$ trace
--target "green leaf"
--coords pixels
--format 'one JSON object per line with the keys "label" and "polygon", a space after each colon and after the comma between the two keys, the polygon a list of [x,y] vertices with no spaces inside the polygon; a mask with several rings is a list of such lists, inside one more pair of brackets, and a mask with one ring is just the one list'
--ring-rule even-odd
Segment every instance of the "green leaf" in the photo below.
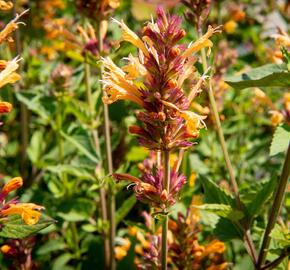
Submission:
{"label": "green leaf", "polygon": [[287,68],[286,64],[279,65],[275,64],[269,64],[253,69],[238,76],[227,76],[224,81],[234,88],[239,90],[250,87],[289,87],[290,83],[290,73]]}
{"label": "green leaf", "polygon": [[135,194],[134,194],[129,197],[129,198],[124,201],[121,207],[117,210],[116,215],[116,224],[118,225],[126,216],[134,206],[135,205],[137,200],[136,199]]}
{"label": "green leaf", "polygon": [[222,204],[232,206],[234,209],[236,204],[234,197],[228,193],[223,189],[217,185],[217,184],[210,180],[202,176],[201,177],[201,181],[205,191],[205,201],[206,203],[215,204]]}
{"label": "green leaf", "polygon": [[276,240],[279,247],[282,248],[289,248],[290,246],[290,233],[288,229],[286,228],[283,229],[280,225],[276,224],[272,231],[271,231],[270,235],[272,239]]}
{"label": "green leaf", "polygon": [[271,197],[276,185],[276,179],[274,176],[272,179],[266,182],[264,182],[260,189],[256,190],[255,189],[254,197],[246,206],[246,207],[251,219],[257,215],[262,211],[264,211],[264,205]]}
{"label": "green leaf", "polygon": [[27,155],[28,153],[29,158],[34,165],[36,165],[39,163],[40,163],[43,151],[43,132],[42,132],[38,130],[34,132],[31,139],[30,144],[27,150]]}
{"label": "green leaf", "polygon": [[43,255],[56,251],[60,250],[64,250],[67,246],[62,239],[54,239],[50,240],[44,244],[37,250],[37,254],[39,255]]}
{"label": "green leaf", "polygon": [[270,156],[273,156],[279,153],[286,151],[290,142],[290,126],[285,124],[281,126],[279,126],[277,127],[273,136],[273,137],[270,149]]}
{"label": "green leaf", "polygon": [[133,146],[127,154],[126,156],[126,160],[131,161],[141,161],[145,159],[148,155],[148,151],[143,148],[145,147],[141,147]]}
{"label": "green leaf", "polygon": [[93,214],[95,210],[95,206],[94,202],[88,199],[82,198],[76,198],[78,199],[71,198],[73,199],[68,199],[63,203],[62,203],[60,208],[59,209],[58,216],[59,216],[64,219],[64,220],[73,222],[78,221],[84,221],[89,219]]}
{"label": "green leaf", "polygon": [[93,175],[89,173],[86,169],[79,167],[71,165],[57,165],[55,166],[50,166],[46,167],[46,170],[56,173],[60,175],[64,173],[77,177],[79,179],[90,179],[94,180],[95,178]]}
{"label": "green leaf", "polygon": [[228,205],[220,204],[205,204],[197,206],[192,206],[198,209],[207,211],[215,214],[221,217],[227,218],[228,219],[232,221],[237,221],[243,218],[244,214],[240,211],[232,209],[232,207]]}
{"label": "green leaf", "polygon": [[82,144],[80,142],[78,139],[67,134],[66,134],[62,131],[60,131],[61,136],[62,136],[68,141],[72,144],[84,155],[93,162],[98,163],[99,161],[97,156],[89,150]]}
{"label": "green leaf", "polygon": [[34,225],[26,225],[23,221],[20,215],[13,215],[9,217],[7,222],[4,223],[2,228],[1,229],[0,233],[0,237],[17,239],[18,238],[24,238],[36,233],[41,230],[47,227],[55,222],[54,220],[42,214],[41,215],[40,219],[38,223]]}
{"label": "green leaf", "polygon": [[216,225],[214,230],[213,231],[214,235],[219,239],[223,241],[228,241],[234,239],[240,239],[244,238],[242,236],[243,234],[240,229],[235,226],[230,220],[224,218],[220,218],[218,223]]}
{"label": "green leaf", "polygon": [[65,265],[73,258],[73,255],[69,253],[65,253],[63,254],[58,257],[57,258],[54,262],[53,265],[52,270],[55,270],[64,269]]}

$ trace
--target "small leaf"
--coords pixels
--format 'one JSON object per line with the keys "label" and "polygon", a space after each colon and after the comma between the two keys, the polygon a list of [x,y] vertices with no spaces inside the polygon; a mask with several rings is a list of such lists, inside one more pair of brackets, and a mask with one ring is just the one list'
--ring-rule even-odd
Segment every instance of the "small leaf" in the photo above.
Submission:
{"label": "small leaf", "polygon": [[135,194],[134,194],[129,197],[129,198],[124,201],[121,207],[117,210],[116,215],[116,224],[120,223],[130,211],[134,206],[136,203],[136,198]]}
{"label": "small leaf", "polygon": [[64,243],[62,239],[54,239],[50,240],[44,244],[37,250],[37,254],[40,255],[44,255],[50,253],[54,251],[62,250],[66,248],[66,244]]}
{"label": "small leaf", "polygon": [[73,258],[73,255],[69,253],[65,253],[63,254],[56,258],[56,259],[53,264],[52,270],[55,270],[64,269],[64,268],[69,261]]}
{"label": "small leaf", "polygon": [[288,87],[290,84],[290,73],[287,68],[286,64],[279,65],[275,64],[270,64],[255,68],[238,76],[227,76],[224,81],[234,88],[239,90],[250,87]]}
{"label": "small leaf", "polygon": [[279,153],[286,151],[290,142],[290,126],[285,124],[281,126],[279,126],[277,127],[273,136],[273,137],[270,149],[270,156],[273,156]]}
{"label": "small leaf", "polygon": [[264,209],[263,207],[264,205],[271,197],[276,185],[276,179],[274,176],[272,179],[264,183],[263,184],[261,188],[255,192],[253,200],[251,200],[249,204],[246,206],[249,214],[251,218],[252,218],[260,213]]}
{"label": "small leaf", "polygon": [[95,179],[93,175],[89,173],[86,169],[79,167],[71,165],[57,165],[55,166],[50,166],[46,167],[46,170],[49,171],[56,173],[61,175],[61,174],[65,173],[76,177],[79,179],[90,179],[94,180]]}
{"label": "small leaf", "polygon": [[61,136],[62,136],[68,141],[72,144],[83,154],[89,159],[93,162],[98,163],[99,161],[96,155],[91,152],[82,144],[81,145],[80,141],[73,137],[64,133],[63,131],[60,131]]}
{"label": "small leaf", "polygon": [[76,199],[68,199],[63,203],[59,209],[58,216],[59,216],[64,219],[64,220],[73,222],[80,221],[84,221],[89,219],[93,214],[95,210],[95,204],[91,200],[83,198],[78,198]]}
{"label": "small leaf", "polygon": [[202,176],[201,177],[201,181],[205,191],[205,201],[206,203],[219,204],[229,205],[233,207],[236,205],[235,200],[232,195],[231,195],[224,190],[215,183],[212,181]]}
{"label": "small leaf", "polygon": [[198,209],[208,211],[222,217],[226,218],[232,221],[237,221],[243,218],[244,214],[240,211],[232,209],[231,206],[222,204],[205,204],[197,206],[192,206]]}
{"label": "small leaf", "polygon": [[3,226],[0,231],[0,237],[17,239],[18,238],[24,238],[36,233],[41,230],[47,227],[55,222],[54,220],[42,214],[40,219],[38,223],[34,225],[26,225],[23,221],[20,215],[14,215],[9,217],[7,222],[4,223]]}

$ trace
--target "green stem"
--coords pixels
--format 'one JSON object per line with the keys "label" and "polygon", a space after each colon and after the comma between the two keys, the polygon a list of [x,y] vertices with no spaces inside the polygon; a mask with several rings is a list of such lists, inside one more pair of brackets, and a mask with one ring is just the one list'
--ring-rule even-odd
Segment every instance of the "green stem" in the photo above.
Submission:
{"label": "green stem", "polygon": [[[24,178],[28,176],[27,163],[27,150],[29,138],[28,117],[28,110],[25,104],[21,102],[20,105],[20,115],[21,137],[21,169],[20,167],[21,174]],[[16,52],[18,56],[20,56],[22,52],[21,44],[20,33],[19,29],[15,29],[15,38]],[[16,0],[13,0],[13,16],[15,17],[17,13],[16,6]],[[17,92],[21,90],[21,87],[19,83],[18,83],[14,85]],[[20,70],[22,70],[22,65],[20,65]]]}
{"label": "green stem", "polygon": [[[108,196],[109,202],[108,201],[109,206],[109,210],[110,232],[110,269],[115,270],[116,266],[115,258],[114,254],[115,240],[116,231],[115,214],[115,200],[114,189],[113,184],[109,184]],[[106,152],[107,164],[108,172],[110,175],[113,173],[113,169],[112,154],[111,146],[110,125],[108,105],[103,103],[104,121],[105,142]],[[98,25],[98,36],[99,52],[102,56],[103,48],[103,39],[101,33],[101,23],[99,20]],[[101,65],[100,70],[100,76],[102,80],[103,67]],[[102,84],[101,87],[102,90]]]}
{"label": "green stem", "polygon": [[[91,120],[91,130],[97,154],[99,158],[99,167],[102,168],[101,150],[100,149],[99,137],[97,128],[94,127],[94,106],[92,100],[92,92],[90,80],[91,75],[90,66],[88,63],[88,56],[86,52],[85,57],[85,82],[87,98],[87,102],[89,107],[89,111]],[[104,187],[100,187],[100,195],[101,213],[102,219],[105,223],[108,219],[108,217],[106,203],[106,191]],[[107,232],[104,232],[104,253],[105,265],[106,269],[109,269],[110,261],[110,244]]]}
{"label": "green stem", "polygon": [[[63,119],[64,115],[63,114],[64,100],[64,91],[63,91],[60,93],[61,97],[58,96],[57,99],[57,105],[58,107],[56,120],[57,122],[57,128],[58,142],[59,162],[60,164],[64,164],[64,152],[63,139],[61,135],[62,128],[63,124]],[[61,179],[64,186],[66,192],[70,191],[69,190],[68,183],[67,174],[63,172],[61,175]]]}
{"label": "green stem", "polygon": [[[215,122],[218,135],[221,146],[225,161],[227,169],[229,173],[231,184],[235,197],[238,209],[242,211],[242,206],[239,193],[238,186],[234,173],[233,167],[230,160],[228,151],[223,132],[221,125],[220,119],[213,91],[211,77],[210,77],[208,81],[208,94],[213,114],[213,117]],[[249,231],[246,227],[244,236],[245,240],[244,242],[247,250],[253,261],[254,265],[256,265],[257,259],[257,253]],[[203,70],[207,70],[208,66],[206,56],[205,50],[203,48],[201,51]]]}
{"label": "green stem", "polygon": [[[165,209],[166,214],[165,212],[164,219],[162,225],[162,241],[161,260],[161,269],[163,270],[167,270],[167,266],[168,248],[167,242],[168,226],[168,218],[167,209]],[[170,151],[166,150],[164,152],[163,150],[164,160],[164,188],[166,189],[167,193],[169,193],[170,185]]]}
{"label": "green stem", "polygon": [[267,251],[270,243],[270,234],[276,222],[282,206],[283,200],[285,194],[290,172],[290,142],[289,144],[281,175],[275,195],[273,204],[271,208],[268,221],[264,235],[261,248],[260,251],[258,261],[258,268],[259,270],[264,263],[267,255]]}

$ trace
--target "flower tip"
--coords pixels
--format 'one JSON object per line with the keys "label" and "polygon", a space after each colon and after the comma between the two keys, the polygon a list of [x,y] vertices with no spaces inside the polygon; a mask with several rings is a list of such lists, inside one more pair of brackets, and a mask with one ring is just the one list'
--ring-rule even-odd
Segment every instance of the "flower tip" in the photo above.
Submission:
{"label": "flower tip", "polygon": [[2,190],[3,195],[4,194],[7,194],[13,191],[18,189],[19,188],[23,185],[23,179],[20,177],[16,177],[12,179],[6,184],[5,184]]}

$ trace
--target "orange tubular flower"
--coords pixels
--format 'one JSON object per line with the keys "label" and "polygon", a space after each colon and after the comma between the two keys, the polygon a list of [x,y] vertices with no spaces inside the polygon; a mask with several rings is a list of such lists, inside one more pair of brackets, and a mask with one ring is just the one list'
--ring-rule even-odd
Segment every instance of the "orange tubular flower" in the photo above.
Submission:
{"label": "orange tubular flower", "polygon": [[7,113],[11,111],[13,107],[12,104],[11,104],[7,102],[0,102],[0,114],[2,114]]}
{"label": "orange tubular flower", "polygon": [[13,191],[17,190],[19,188],[23,185],[23,179],[20,177],[16,177],[12,179],[6,184],[4,186],[2,189],[2,194],[6,194],[6,195]]}
{"label": "orange tubular flower", "polygon": [[0,10],[7,11],[5,10],[9,10],[13,7],[13,3],[10,1],[7,2],[3,0],[0,0]]}
{"label": "orange tubular flower", "polygon": [[25,223],[25,224],[30,225],[35,225],[39,220],[41,214],[39,211],[44,209],[44,207],[31,203],[21,203],[17,204],[12,204],[8,206],[10,207],[1,211],[1,215],[5,217],[7,216],[14,215],[20,215]]}

